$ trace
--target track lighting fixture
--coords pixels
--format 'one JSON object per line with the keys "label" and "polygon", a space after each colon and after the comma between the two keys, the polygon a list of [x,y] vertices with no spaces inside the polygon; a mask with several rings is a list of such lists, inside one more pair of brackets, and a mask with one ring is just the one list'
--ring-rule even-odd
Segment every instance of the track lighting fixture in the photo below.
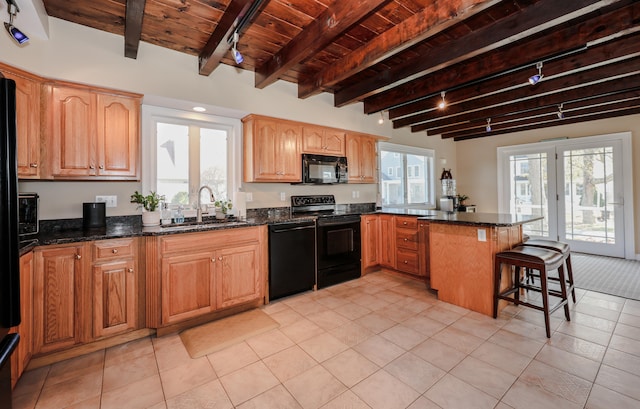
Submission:
{"label": "track lighting fixture", "polygon": [[537,84],[544,76],[542,72],[543,62],[539,62],[535,65],[538,70],[538,74],[529,77],[529,82],[532,86],[533,85]]}
{"label": "track lighting fixture", "polygon": [[492,131],[491,122],[491,118],[487,118],[486,132],[490,132]]}
{"label": "track lighting fixture", "polygon": [[563,104],[559,104],[561,105],[558,105],[558,110],[557,115],[558,119],[564,119],[565,117],[563,110]]}
{"label": "track lighting fixture", "polygon": [[15,0],[6,0],[8,5],[9,22],[4,22],[5,30],[10,34],[11,38],[19,44],[23,44],[29,41],[29,37],[23,33],[23,32],[13,25],[13,21],[19,11],[20,11]]}
{"label": "track lighting fixture", "polygon": [[439,109],[443,109],[445,108],[447,104],[446,103],[445,96],[446,92],[444,91],[441,92],[441,97],[442,99],[440,103],[439,102],[438,107]]}
{"label": "track lighting fixture", "polygon": [[383,125],[384,123],[384,118],[383,111],[380,111],[380,118],[378,119],[378,123],[379,125]]}
{"label": "track lighting fixture", "polygon": [[241,64],[244,60],[243,56],[242,55],[237,49],[237,44],[239,40],[239,34],[237,31],[233,33],[233,40],[232,53],[234,60],[237,64]]}

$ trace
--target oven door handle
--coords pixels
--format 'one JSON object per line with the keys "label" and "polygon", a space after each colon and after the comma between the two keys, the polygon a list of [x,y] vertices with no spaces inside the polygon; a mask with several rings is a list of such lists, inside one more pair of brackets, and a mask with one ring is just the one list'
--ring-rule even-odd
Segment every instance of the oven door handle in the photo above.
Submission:
{"label": "oven door handle", "polygon": [[311,229],[315,229],[315,226],[305,226],[301,227],[292,227],[294,228],[289,227],[277,229],[277,228],[272,229],[273,234],[274,233],[277,233],[293,231]]}

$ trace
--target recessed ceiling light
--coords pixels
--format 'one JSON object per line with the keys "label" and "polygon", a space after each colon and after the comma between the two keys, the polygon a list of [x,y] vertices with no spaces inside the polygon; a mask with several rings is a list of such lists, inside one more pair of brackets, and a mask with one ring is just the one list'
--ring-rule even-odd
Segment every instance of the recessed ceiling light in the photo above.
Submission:
{"label": "recessed ceiling light", "polygon": [[206,108],[199,106],[195,106],[197,107],[193,107],[192,109],[197,112],[205,112],[206,110]]}

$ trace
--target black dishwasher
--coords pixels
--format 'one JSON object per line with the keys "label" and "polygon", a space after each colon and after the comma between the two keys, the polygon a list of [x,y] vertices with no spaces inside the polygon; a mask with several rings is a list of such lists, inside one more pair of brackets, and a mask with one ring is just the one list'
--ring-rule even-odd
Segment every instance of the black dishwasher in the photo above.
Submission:
{"label": "black dishwasher", "polygon": [[269,298],[272,300],[297,293],[313,289],[316,283],[316,233],[314,221],[303,221],[301,222],[286,222],[275,224],[269,226]]}

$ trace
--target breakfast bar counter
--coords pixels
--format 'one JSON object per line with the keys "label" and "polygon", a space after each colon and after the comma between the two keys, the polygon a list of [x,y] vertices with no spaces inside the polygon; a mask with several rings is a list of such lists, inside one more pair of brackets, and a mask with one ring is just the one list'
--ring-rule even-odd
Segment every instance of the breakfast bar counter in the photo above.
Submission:
{"label": "breakfast bar counter", "polygon": [[[541,219],[535,216],[519,216],[504,214],[460,213],[441,214],[422,217],[430,223],[429,230],[430,286],[438,292],[438,299],[487,315],[492,316],[493,310],[493,291],[494,257],[496,253],[512,248],[522,242],[522,224]],[[507,285],[506,278],[503,282]]]}

